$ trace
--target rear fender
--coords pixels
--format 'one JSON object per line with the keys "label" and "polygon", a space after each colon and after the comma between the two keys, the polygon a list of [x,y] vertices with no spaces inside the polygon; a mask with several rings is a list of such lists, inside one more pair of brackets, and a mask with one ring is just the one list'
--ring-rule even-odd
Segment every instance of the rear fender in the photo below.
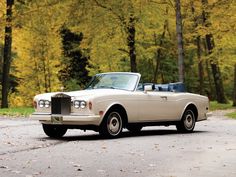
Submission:
{"label": "rear fender", "polygon": [[195,117],[195,118],[197,122],[198,114],[198,110],[196,104],[193,102],[188,102],[182,111],[181,115],[179,119],[180,121],[182,118],[184,113],[188,107],[191,107],[195,109],[196,110],[193,110]]}

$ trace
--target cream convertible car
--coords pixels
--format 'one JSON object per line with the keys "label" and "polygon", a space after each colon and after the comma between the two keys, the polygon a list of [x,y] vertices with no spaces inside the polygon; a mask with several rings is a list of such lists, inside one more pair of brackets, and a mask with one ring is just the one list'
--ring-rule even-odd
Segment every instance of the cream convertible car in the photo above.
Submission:
{"label": "cream convertible car", "polygon": [[195,126],[195,122],[199,121],[206,120],[209,107],[209,101],[207,97],[199,95],[184,92],[184,86],[180,83],[164,84],[162,85],[146,83],[145,84],[140,82],[141,75],[137,73],[115,72],[111,73],[106,73],[98,74],[94,76],[86,89],[81,91],[51,93],[47,93],[38,95],[34,97],[35,111],[31,117],[40,121],[46,136],[57,138],[61,137],[66,133],[67,129],[78,129],[98,131],[102,135],[108,137],[118,137],[122,132],[124,127],[133,132],[139,132],[144,126],[163,125],[176,125],[178,131],[183,132],[192,132]]}

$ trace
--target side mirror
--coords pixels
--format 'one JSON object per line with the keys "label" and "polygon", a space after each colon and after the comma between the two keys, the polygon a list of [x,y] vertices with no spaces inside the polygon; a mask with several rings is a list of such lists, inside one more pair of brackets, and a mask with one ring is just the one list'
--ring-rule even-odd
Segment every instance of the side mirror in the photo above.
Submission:
{"label": "side mirror", "polygon": [[147,91],[152,91],[153,89],[152,85],[145,85],[144,88],[144,92],[147,93]]}

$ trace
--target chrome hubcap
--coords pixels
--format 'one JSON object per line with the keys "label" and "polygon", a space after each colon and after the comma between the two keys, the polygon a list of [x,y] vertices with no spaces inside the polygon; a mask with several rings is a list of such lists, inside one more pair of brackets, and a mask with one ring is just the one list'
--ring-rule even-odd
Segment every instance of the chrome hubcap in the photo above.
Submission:
{"label": "chrome hubcap", "polygon": [[112,113],[111,113],[108,119],[107,126],[108,130],[111,135],[115,135],[119,134],[120,130],[121,132],[122,125],[121,118],[119,114],[114,112]]}
{"label": "chrome hubcap", "polygon": [[193,116],[190,114],[191,113],[187,114],[184,122],[185,126],[188,130],[192,129],[192,128],[194,124],[193,121],[194,123]]}

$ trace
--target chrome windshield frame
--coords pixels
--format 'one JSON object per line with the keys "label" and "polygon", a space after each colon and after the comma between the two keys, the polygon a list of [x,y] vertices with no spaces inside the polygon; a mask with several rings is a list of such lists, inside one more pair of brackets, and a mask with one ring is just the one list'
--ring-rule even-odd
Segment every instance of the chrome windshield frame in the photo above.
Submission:
{"label": "chrome windshield frame", "polygon": [[[138,84],[140,80],[141,75],[139,73],[125,72],[110,72],[106,73],[103,73],[97,74],[94,76],[92,78],[88,85],[87,84],[86,89],[98,89],[96,88],[89,88],[94,81],[96,77],[98,77],[104,75],[117,75],[115,76],[124,75],[129,75],[136,76],[137,78],[135,83],[133,84],[132,89],[128,89],[114,88],[110,88],[113,89],[123,90],[130,91],[136,91],[136,90],[138,86]],[[108,87],[104,89],[109,89],[109,87]]]}

